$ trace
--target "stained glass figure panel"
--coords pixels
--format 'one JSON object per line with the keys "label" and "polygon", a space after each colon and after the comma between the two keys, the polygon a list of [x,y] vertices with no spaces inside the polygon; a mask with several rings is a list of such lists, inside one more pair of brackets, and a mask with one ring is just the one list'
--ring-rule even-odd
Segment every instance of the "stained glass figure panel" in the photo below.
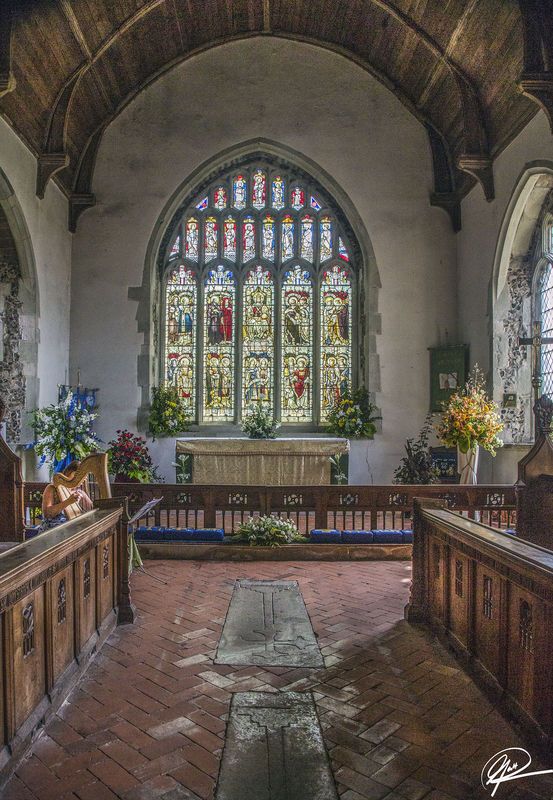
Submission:
{"label": "stained glass figure panel", "polygon": [[339,257],[343,259],[344,261],[349,262],[349,255],[346,247],[341,237],[339,237],[338,242],[338,251]]}
{"label": "stained glass figure panel", "polygon": [[248,261],[255,257],[256,253],[255,242],[255,222],[252,216],[244,217],[243,224],[243,248],[242,257],[244,262]]}
{"label": "stained glass figure panel", "polygon": [[192,216],[186,221],[185,235],[186,239],[185,250],[185,257],[190,260],[197,262],[199,257],[199,227],[198,220]]}
{"label": "stained glass figure panel", "polygon": [[200,210],[204,210],[208,208],[209,203],[209,199],[206,195],[196,206],[196,209]]}
{"label": "stained glass figure panel", "polygon": [[181,247],[181,238],[180,234],[176,237],[170,252],[170,258],[174,258],[179,256],[181,251],[180,249]]}
{"label": "stained glass figure panel", "polygon": [[313,237],[314,221],[310,215],[305,215],[301,221],[300,252],[302,258],[311,262],[313,261],[314,249]]}
{"label": "stained glass figure panel", "polygon": [[224,186],[218,186],[214,191],[214,198],[213,203],[215,208],[219,210],[226,208],[228,200],[227,192]]}
{"label": "stained glass figure panel", "polygon": [[209,422],[225,422],[232,421],[234,417],[234,371],[235,325],[235,284],[233,272],[221,266],[209,272],[205,282],[204,307],[203,400],[203,420]]}
{"label": "stained glass figure panel", "polygon": [[252,193],[252,203],[253,207],[259,210],[265,207],[266,201],[266,177],[263,171],[258,170],[253,174]]}
{"label": "stained glass figure panel", "polygon": [[284,274],[282,290],[281,328],[283,337],[281,371],[281,388],[282,402],[281,417],[283,422],[308,422],[312,420],[313,413],[312,398],[312,355],[313,345],[312,310],[313,298],[311,277],[308,271],[297,266]]}
{"label": "stained glass figure panel", "polygon": [[292,217],[287,215],[283,218],[281,228],[281,259],[284,261],[294,257],[294,222]]}
{"label": "stained glass figure panel", "polygon": [[284,198],[285,194],[285,186],[283,178],[280,176],[275,176],[272,182],[272,207],[277,210],[280,210],[284,208],[285,202]]}
{"label": "stained glass figure panel", "polygon": [[246,207],[247,195],[247,182],[243,175],[238,175],[233,182],[233,206],[238,210],[242,210]]}
{"label": "stained glass figure panel", "polygon": [[270,261],[274,261],[275,255],[275,222],[273,216],[268,215],[263,219],[262,234],[262,257]]}
{"label": "stained glass figure panel", "polygon": [[304,207],[305,203],[305,191],[299,186],[294,186],[291,192],[291,206],[297,211]]}
{"label": "stained glass figure panel", "polygon": [[166,337],[165,380],[168,385],[176,386],[191,416],[195,418],[195,382],[197,307],[197,281],[193,272],[182,265],[179,268],[170,272],[166,287]]}
{"label": "stained glass figure panel", "polygon": [[[545,338],[553,337],[553,265],[549,262],[545,267],[541,278],[540,295],[540,301],[542,332],[542,336]],[[553,398],[553,345],[542,345],[541,357],[542,389],[543,393],[548,395]]]}
{"label": "stained glass figure panel", "polygon": [[321,419],[325,419],[335,402],[347,391],[351,388],[351,370],[352,294],[351,280],[347,272],[337,264],[323,272],[320,291],[321,337],[320,345],[321,349]]}
{"label": "stained glass figure panel", "polygon": [[228,217],[224,220],[223,229],[223,257],[232,261],[236,261],[236,222],[232,217]]}
{"label": "stained glass figure panel", "polygon": [[274,405],[274,288],[272,274],[259,266],[247,273],[244,284],[243,295],[242,391],[242,416],[258,407],[272,412]]}
{"label": "stained glass figure panel", "polygon": [[333,240],[332,227],[332,222],[329,216],[323,216],[320,221],[320,261],[324,262],[332,257]]}
{"label": "stained glass figure panel", "polygon": [[204,254],[206,261],[217,258],[218,254],[218,226],[215,217],[210,216],[205,219],[204,238]]}

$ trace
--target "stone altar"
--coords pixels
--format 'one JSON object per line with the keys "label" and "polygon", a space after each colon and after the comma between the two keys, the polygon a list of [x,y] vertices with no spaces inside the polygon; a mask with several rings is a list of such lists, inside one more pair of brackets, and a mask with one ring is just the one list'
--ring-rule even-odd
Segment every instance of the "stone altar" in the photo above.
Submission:
{"label": "stone altar", "polygon": [[330,484],[331,471],[330,456],[349,452],[349,440],[337,438],[279,438],[272,440],[259,440],[244,438],[230,438],[191,437],[176,440],[176,455],[187,454],[193,457],[192,483],[212,485],[321,485]]}

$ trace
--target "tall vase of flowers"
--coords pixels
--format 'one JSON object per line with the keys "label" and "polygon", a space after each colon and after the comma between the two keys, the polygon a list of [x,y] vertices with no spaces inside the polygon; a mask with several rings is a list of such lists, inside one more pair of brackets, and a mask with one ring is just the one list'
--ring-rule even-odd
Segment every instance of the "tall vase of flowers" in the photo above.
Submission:
{"label": "tall vase of flowers", "polygon": [[81,404],[72,392],[68,391],[66,396],[56,404],[51,405],[33,412],[33,425],[35,433],[35,441],[32,446],[39,457],[41,464],[48,462],[55,473],[61,471],[72,461],[81,459],[98,449],[99,441],[97,436],[92,430],[92,423],[97,415],[91,412]]}
{"label": "tall vase of flowers", "polygon": [[494,456],[503,443],[499,436],[503,428],[497,405],[487,396],[483,372],[475,366],[464,388],[460,391],[453,394],[445,405],[442,419],[437,428],[438,435],[444,445],[457,448],[458,460],[458,469],[461,484],[476,484],[479,452],[480,447],[487,450]]}

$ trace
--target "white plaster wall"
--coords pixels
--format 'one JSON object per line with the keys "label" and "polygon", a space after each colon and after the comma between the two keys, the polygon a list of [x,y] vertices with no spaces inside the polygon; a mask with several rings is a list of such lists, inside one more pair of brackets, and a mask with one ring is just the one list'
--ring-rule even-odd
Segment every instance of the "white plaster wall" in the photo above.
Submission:
{"label": "white plaster wall", "polygon": [[[553,165],[553,138],[545,116],[541,110],[530,123],[494,162],[495,200],[488,204],[480,187],[476,186],[462,202],[462,230],[457,236],[458,253],[459,335],[462,341],[469,343],[471,363],[477,362],[483,369],[488,370],[490,366],[490,349],[489,316],[491,297],[490,293],[495,254],[501,227],[507,208],[520,176],[528,164],[535,161],[548,161]],[[517,478],[516,464],[527,449],[519,446],[509,446],[502,449],[494,459],[484,457],[479,470],[479,480],[500,483],[513,483]]]}
{"label": "white plaster wall", "polygon": [[[30,248],[26,249],[33,254],[37,284],[36,289],[38,322],[37,391],[28,394],[28,404],[43,406],[57,401],[57,383],[63,383],[69,363],[70,307],[70,291],[72,236],[67,230],[67,200],[53,182],[49,182],[44,199],[39,199],[35,194],[36,176],[36,159],[4,120],[0,119],[0,167],[13,188],[15,194],[5,202],[18,205],[26,226]],[[23,247],[25,231],[13,231],[18,249]]]}
{"label": "white plaster wall", "polygon": [[456,335],[455,275],[456,271],[455,239],[446,213],[429,205],[428,196],[432,188],[431,159],[425,131],[391,93],[364,71],[340,56],[303,43],[259,37],[209,50],[175,68],[140,94],[107,129],[98,152],[93,188],[98,204],[80,218],[73,251],[71,368],[80,367],[84,383],[100,387],[101,419],[99,430],[106,441],[121,426],[135,430],[139,393],[137,383],[137,360],[143,340],[136,327],[137,303],[128,299],[128,287],[141,285],[149,239],[165,204],[182,181],[208,159],[230,147],[258,137],[294,149],[318,164],[347,193],[366,227],[373,246],[382,286],[378,300],[382,334],[377,336],[381,385],[371,384],[383,413],[383,429],[368,449],[368,465],[364,455],[356,459],[352,479],[361,482],[388,482],[401,455],[405,438],[417,433],[428,408],[428,347],[445,341],[446,327],[453,341]]}

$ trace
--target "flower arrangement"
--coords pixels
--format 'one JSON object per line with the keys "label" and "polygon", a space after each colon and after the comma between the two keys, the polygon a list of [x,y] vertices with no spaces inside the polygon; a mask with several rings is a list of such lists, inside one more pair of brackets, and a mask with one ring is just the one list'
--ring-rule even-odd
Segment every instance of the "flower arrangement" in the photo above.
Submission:
{"label": "flower arrangement", "polygon": [[296,541],[303,542],[307,541],[307,538],[302,536],[299,532],[295,524],[288,520],[271,515],[252,518],[240,526],[234,535],[237,539],[247,541],[249,545],[267,546],[274,547],[285,544],[289,544]]}
{"label": "flower arrangement", "polygon": [[258,405],[255,409],[247,414],[242,421],[241,428],[244,433],[251,439],[272,439],[276,438],[276,433],[280,426],[275,420],[271,412]]}
{"label": "flower arrangement", "polygon": [[430,484],[439,482],[439,471],[434,467],[429,446],[429,439],[432,428],[432,416],[428,415],[417,439],[408,437],[405,444],[406,455],[401,459],[400,466],[395,470],[393,482],[397,484]]}
{"label": "flower arrangement", "polygon": [[327,431],[335,435],[351,438],[365,438],[372,439],[376,431],[375,421],[382,418],[376,415],[376,406],[370,402],[368,392],[363,386],[351,392],[345,392],[335,402],[328,415],[327,422]]}
{"label": "flower arrangement", "polygon": [[167,436],[173,436],[187,430],[190,419],[183,399],[179,393],[178,388],[174,386],[153,387],[151,404],[148,422],[148,428],[153,438]]}
{"label": "flower arrangement", "polygon": [[483,372],[475,365],[464,388],[459,392],[454,393],[444,405],[444,412],[441,422],[437,428],[438,436],[446,446],[458,447],[461,453],[466,453],[480,446],[495,455],[497,448],[502,447],[504,442],[498,437],[504,426],[501,421],[497,405],[487,396]]}
{"label": "flower arrangement", "polygon": [[108,443],[108,466],[110,474],[114,475],[117,482],[133,481],[143,483],[155,482],[161,480],[157,474],[157,469],[153,464],[145,439],[126,430],[117,430],[117,437]]}
{"label": "flower arrangement", "polygon": [[183,453],[176,456],[176,461],[171,464],[175,467],[176,473],[176,483],[190,483],[192,475],[192,458],[191,454],[185,454]]}
{"label": "flower arrangement", "polygon": [[49,462],[53,468],[53,472],[60,472],[71,461],[75,459],[79,460],[98,449],[99,441],[97,436],[92,430],[92,423],[98,414],[91,412],[79,403],[73,392],[68,391],[66,396],[56,404],[51,405],[33,412],[33,425],[35,432],[35,441],[33,446],[42,463]]}

